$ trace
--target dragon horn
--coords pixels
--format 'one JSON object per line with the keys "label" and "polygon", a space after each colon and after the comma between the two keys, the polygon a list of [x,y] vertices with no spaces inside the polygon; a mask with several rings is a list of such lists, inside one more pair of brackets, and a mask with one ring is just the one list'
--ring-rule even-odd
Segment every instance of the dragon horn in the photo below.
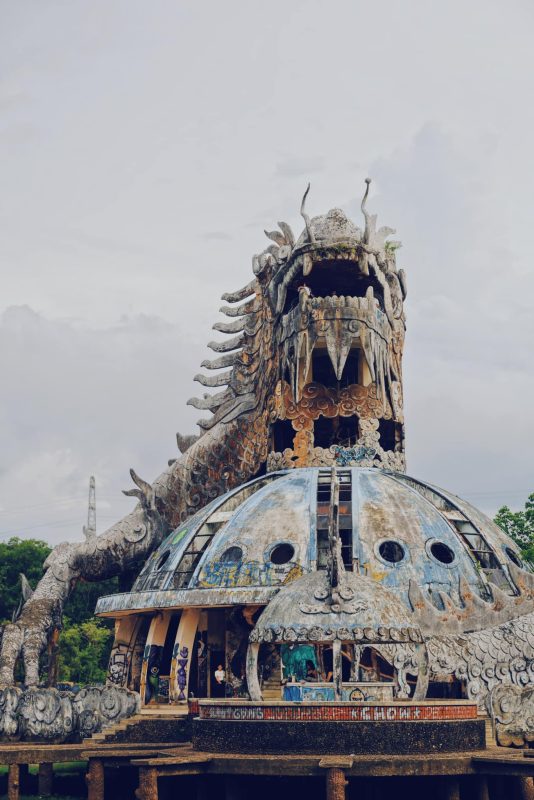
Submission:
{"label": "dragon horn", "polygon": [[311,226],[309,215],[305,211],[305,204],[310,188],[310,184],[309,182],[302,199],[300,211],[301,215],[304,220],[308,237],[310,243],[315,243],[315,238]]}
{"label": "dragon horn", "polygon": [[130,476],[139,489],[123,490],[123,494],[127,496],[132,496],[137,498],[145,508],[149,508],[153,506],[155,498],[152,486],[140,478],[133,469],[130,469]]}
{"label": "dragon horn", "polygon": [[361,203],[361,210],[365,220],[364,242],[369,243],[370,227],[370,216],[368,212],[366,207],[366,203],[369,192],[369,187],[371,182],[371,178],[366,178],[365,181],[366,185],[366,189],[363,197]]}

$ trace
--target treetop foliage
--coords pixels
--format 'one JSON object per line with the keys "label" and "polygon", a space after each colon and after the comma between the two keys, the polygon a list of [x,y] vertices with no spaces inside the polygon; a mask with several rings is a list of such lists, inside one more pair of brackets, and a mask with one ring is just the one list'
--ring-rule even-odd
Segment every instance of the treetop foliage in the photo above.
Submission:
{"label": "treetop foliage", "polygon": [[523,557],[529,561],[534,562],[534,493],[531,493],[525,503],[524,509],[516,512],[511,511],[508,506],[504,506],[499,509],[494,520],[502,529],[507,535],[511,537],[521,550]]}
{"label": "treetop foliage", "polygon": [[24,573],[33,589],[42,576],[44,563],[51,549],[46,542],[35,539],[22,539],[15,537],[0,543],[0,622],[11,621],[13,613],[18,606],[21,596],[21,590],[20,573]]}
{"label": "treetop foliage", "polygon": [[[63,623],[59,641],[59,680],[83,684],[104,682],[113,636],[112,625],[94,618],[94,610],[99,596],[115,593],[118,589],[117,578],[104,581],[91,583],[80,581],[65,605]],[[44,563],[51,549],[46,542],[34,539],[12,538],[0,544],[0,624],[10,621],[22,597],[20,573],[24,573],[33,590],[44,573]]]}

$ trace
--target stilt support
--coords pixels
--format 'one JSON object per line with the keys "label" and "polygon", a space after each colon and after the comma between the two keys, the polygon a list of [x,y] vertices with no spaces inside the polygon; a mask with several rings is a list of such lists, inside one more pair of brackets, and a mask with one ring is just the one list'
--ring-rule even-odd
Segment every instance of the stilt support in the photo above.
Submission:
{"label": "stilt support", "polygon": [[20,773],[19,764],[10,764],[8,774],[8,800],[19,800],[20,792]]}
{"label": "stilt support", "polygon": [[490,796],[489,794],[488,781],[487,777],[485,775],[481,775],[476,777],[476,800],[489,800]]}
{"label": "stilt support", "polygon": [[136,792],[137,800],[158,800],[157,768],[153,767],[141,767],[139,771],[139,786]]}
{"label": "stilt support", "polygon": [[104,800],[104,766],[102,760],[97,758],[89,760],[88,772],[86,777],[86,781],[88,789],[88,800]]}
{"label": "stilt support", "polygon": [[460,800],[460,789],[459,782],[458,778],[454,777],[444,778],[443,795],[444,800]]}
{"label": "stilt support", "polygon": [[534,800],[534,792],[533,777],[515,777],[516,787],[516,792],[518,800]]}
{"label": "stilt support", "polygon": [[41,796],[51,796],[53,789],[53,763],[40,763],[38,770],[38,794]]}
{"label": "stilt support", "polygon": [[347,784],[344,771],[340,768],[335,767],[327,770],[326,777],[326,800],[345,800],[346,796],[345,788]]}

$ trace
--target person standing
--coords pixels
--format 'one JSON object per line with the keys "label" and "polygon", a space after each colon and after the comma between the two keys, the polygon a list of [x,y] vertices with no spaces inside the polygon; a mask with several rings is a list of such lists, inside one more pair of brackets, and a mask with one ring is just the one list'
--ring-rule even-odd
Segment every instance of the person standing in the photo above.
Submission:
{"label": "person standing", "polygon": [[225,672],[222,664],[219,664],[217,668],[214,673],[215,683],[215,697],[225,697]]}

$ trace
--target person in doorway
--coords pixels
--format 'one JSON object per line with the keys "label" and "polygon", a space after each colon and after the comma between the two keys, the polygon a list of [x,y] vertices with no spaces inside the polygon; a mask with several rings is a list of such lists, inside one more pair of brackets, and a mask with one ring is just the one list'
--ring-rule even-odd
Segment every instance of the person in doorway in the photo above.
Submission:
{"label": "person in doorway", "polygon": [[225,697],[225,671],[222,664],[219,664],[217,668],[214,673],[215,683],[215,697]]}

